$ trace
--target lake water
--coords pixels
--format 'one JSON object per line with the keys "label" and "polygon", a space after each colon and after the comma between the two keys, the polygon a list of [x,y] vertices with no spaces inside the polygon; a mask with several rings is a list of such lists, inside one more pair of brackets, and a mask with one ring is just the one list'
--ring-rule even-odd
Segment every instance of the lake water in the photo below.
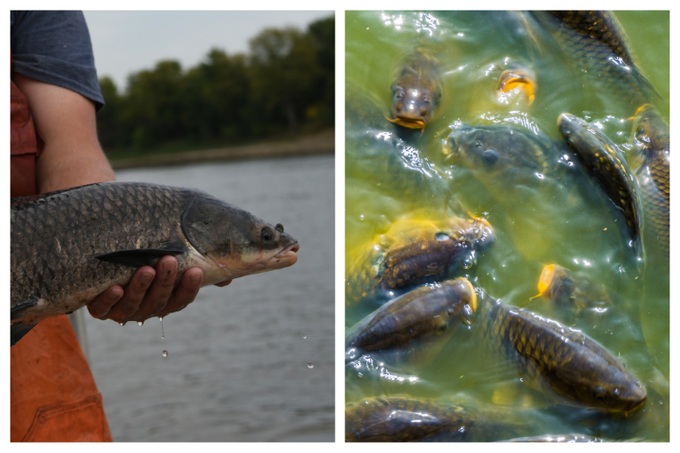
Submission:
{"label": "lake water", "polygon": [[[627,159],[632,156],[630,114],[621,96],[612,95],[605,85],[587,84],[573,62],[550,46],[551,39],[540,26],[528,32],[523,17],[503,12],[383,12],[361,11],[346,14],[346,271],[349,281],[346,291],[349,302],[354,276],[369,271],[376,262],[366,262],[367,251],[383,249],[394,237],[384,236],[397,223],[435,222],[452,217],[484,216],[494,228],[497,242],[476,257],[476,263],[458,271],[475,285],[502,302],[522,307],[586,333],[618,357],[646,387],[648,398],[643,408],[629,418],[566,405],[527,384],[507,358],[490,351],[475,322],[454,332],[440,351],[425,344],[405,360],[377,353],[362,362],[350,362],[346,369],[346,402],[353,403],[376,397],[400,396],[472,407],[470,417],[485,413],[479,425],[496,417],[521,423],[517,436],[576,433],[611,440],[667,441],[669,437],[669,261],[657,245],[645,239],[647,271],[636,267],[621,235],[623,219],[600,189],[582,174],[563,178],[554,166],[534,171],[527,162],[532,155],[518,156],[507,173],[485,173],[487,167],[467,165],[445,156],[448,135],[465,126],[507,128],[508,133],[541,138],[541,149],[563,150],[556,120],[562,111],[581,116],[602,128],[621,148]],[[444,95],[436,115],[421,134],[398,133],[383,117],[389,114],[390,85],[402,56],[418,45],[437,55],[442,64]],[[656,105],[667,121],[669,110],[669,25],[667,12],[630,12],[620,15],[640,67],[660,96]],[[589,307],[579,313],[554,307],[544,298],[535,298],[542,266],[553,262],[584,274],[605,288],[613,304],[606,307]],[[520,96],[501,102],[495,94],[500,71],[515,63],[534,68],[539,85],[533,105]],[[361,303],[349,304],[346,309],[347,330],[377,307],[369,297]],[[490,429],[475,440],[504,440],[506,435]],[[510,145],[497,150],[511,153]]]}
{"label": "lake water", "polygon": [[334,157],[323,156],[231,162],[216,162],[178,167],[128,170],[119,172],[118,179],[126,181],[141,181],[197,188],[249,211],[271,223],[281,223],[301,244],[298,262],[290,268],[237,279],[225,288],[205,287],[186,309],[165,318],[162,326],[157,318],[147,320],[142,327],[133,322],[122,326],[85,315],[91,366],[102,395],[114,441],[297,441],[333,441],[335,427],[334,322]]}

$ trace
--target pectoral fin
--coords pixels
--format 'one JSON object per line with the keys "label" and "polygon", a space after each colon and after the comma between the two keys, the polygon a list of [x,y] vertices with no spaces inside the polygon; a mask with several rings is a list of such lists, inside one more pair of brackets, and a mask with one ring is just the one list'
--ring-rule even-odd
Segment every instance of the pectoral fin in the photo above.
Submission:
{"label": "pectoral fin", "polygon": [[96,256],[97,259],[112,263],[136,268],[144,266],[155,266],[156,262],[162,257],[168,255],[177,256],[185,253],[189,250],[183,245],[179,244],[170,244],[158,249],[141,249],[123,250]]}

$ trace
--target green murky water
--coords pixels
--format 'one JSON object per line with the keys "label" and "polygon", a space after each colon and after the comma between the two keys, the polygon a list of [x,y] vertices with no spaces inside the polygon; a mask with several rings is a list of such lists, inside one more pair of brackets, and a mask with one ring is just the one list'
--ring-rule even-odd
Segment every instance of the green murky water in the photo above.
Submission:
{"label": "green murky water", "polygon": [[[375,370],[346,368],[346,399],[349,404],[367,397],[403,395],[467,406],[485,419],[510,418],[522,425],[515,436],[576,433],[612,440],[668,441],[669,437],[669,275],[667,258],[651,244],[645,243],[645,262],[638,266],[625,244],[622,215],[585,175],[560,176],[554,161],[538,174],[519,163],[513,172],[493,175],[478,167],[457,165],[444,154],[448,135],[467,124],[477,127],[502,126],[517,133],[539,138],[550,156],[559,156],[563,149],[556,119],[561,112],[569,112],[598,125],[628,156],[631,152],[631,110],[607,84],[585,83],[572,61],[556,51],[551,36],[523,16],[501,12],[347,12],[346,19],[346,269],[349,279],[366,267],[362,260],[368,249],[380,244],[380,235],[405,216],[434,221],[453,216],[486,218],[495,229],[496,243],[478,256],[475,265],[460,272],[494,298],[538,313],[584,332],[626,363],[628,369],[645,385],[648,397],[644,407],[628,418],[560,404],[552,396],[529,386],[514,366],[486,345],[475,323],[455,331],[440,350],[423,344],[415,359],[399,360],[375,355]],[[401,134],[383,118],[389,114],[390,83],[401,56],[416,45],[430,46],[443,63],[444,95],[436,115],[422,133]],[[669,111],[669,14],[665,12],[628,12],[618,14],[640,69],[660,96],[654,103],[667,120]],[[542,266],[553,262],[582,273],[605,288],[612,302],[608,307],[591,307],[579,312],[554,307],[544,298],[533,298]],[[533,68],[539,85],[533,105],[520,95],[500,102],[496,92],[499,74],[513,62]],[[347,329],[376,308],[370,301],[346,306]],[[504,440],[499,430],[481,428],[483,440]]]}

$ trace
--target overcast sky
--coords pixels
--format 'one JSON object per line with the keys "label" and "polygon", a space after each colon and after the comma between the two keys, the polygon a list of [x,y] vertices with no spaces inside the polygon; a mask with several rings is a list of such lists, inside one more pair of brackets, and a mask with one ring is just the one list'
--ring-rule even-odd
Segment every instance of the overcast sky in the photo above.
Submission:
{"label": "overcast sky", "polygon": [[110,76],[120,90],[124,90],[129,74],[153,68],[158,61],[168,59],[179,61],[185,70],[201,63],[211,48],[219,48],[230,54],[249,52],[248,41],[266,28],[293,26],[305,32],[308,23],[334,15],[332,11],[127,11],[85,11],[84,12],[89,27],[99,77]]}

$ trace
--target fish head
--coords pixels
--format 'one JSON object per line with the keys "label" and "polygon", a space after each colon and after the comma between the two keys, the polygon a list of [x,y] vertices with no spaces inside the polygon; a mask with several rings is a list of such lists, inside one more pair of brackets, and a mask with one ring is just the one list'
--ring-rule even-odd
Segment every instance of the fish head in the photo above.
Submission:
{"label": "fish head", "polygon": [[457,217],[450,219],[451,231],[454,237],[460,241],[466,241],[476,249],[482,250],[487,248],[495,242],[495,233],[493,228],[489,221],[482,217],[475,217],[468,219]]}
{"label": "fish head", "polygon": [[444,149],[444,153],[449,161],[456,165],[470,170],[487,180],[499,177],[496,181],[500,183],[526,175],[533,176],[544,172],[546,165],[544,144],[529,133],[520,129],[503,126],[482,126],[478,127],[463,125],[453,130],[446,142]]}
{"label": "fish head", "polygon": [[392,118],[388,118],[389,121],[409,129],[424,129],[426,123],[430,120],[435,109],[439,101],[439,94],[428,87],[411,87],[400,84],[394,84],[392,88],[392,105],[391,112]]}
{"label": "fish head", "polygon": [[664,121],[656,108],[650,104],[644,104],[637,109],[634,115],[632,124],[635,147],[644,156],[649,158],[653,157],[653,153],[663,151],[667,154],[670,148],[670,142],[668,125]]}
{"label": "fish head", "polygon": [[216,199],[197,195],[189,204],[182,217],[182,229],[189,242],[202,256],[210,261],[228,278],[232,278],[284,268],[296,264],[299,247],[297,240],[285,232],[281,224],[272,225],[244,210]]}
{"label": "fish head", "polygon": [[535,93],[537,89],[536,76],[533,69],[519,63],[514,63],[502,72],[499,78],[497,92],[499,100],[507,103],[509,95],[513,92],[523,93],[526,98],[529,105],[533,103],[535,99]]}
{"label": "fish head", "polygon": [[570,382],[569,386],[561,388],[553,387],[557,392],[583,405],[611,412],[616,412],[629,415],[635,412],[646,402],[647,394],[644,385],[629,372],[623,365],[600,355],[592,357],[590,361],[572,369],[561,369],[557,374],[558,378],[562,378],[561,382]]}

